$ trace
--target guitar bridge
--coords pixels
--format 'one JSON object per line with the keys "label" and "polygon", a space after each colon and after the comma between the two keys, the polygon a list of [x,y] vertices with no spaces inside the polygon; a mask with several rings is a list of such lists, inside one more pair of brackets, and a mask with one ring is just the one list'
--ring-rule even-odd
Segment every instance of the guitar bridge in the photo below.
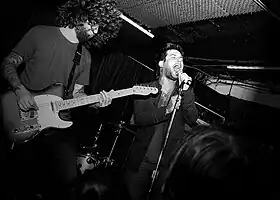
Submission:
{"label": "guitar bridge", "polygon": [[37,124],[33,124],[35,125],[27,125],[17,128],[13,129],[12,132],[17,135],[24,134],[30,132],[39,131],[41,127],[41,125]]}

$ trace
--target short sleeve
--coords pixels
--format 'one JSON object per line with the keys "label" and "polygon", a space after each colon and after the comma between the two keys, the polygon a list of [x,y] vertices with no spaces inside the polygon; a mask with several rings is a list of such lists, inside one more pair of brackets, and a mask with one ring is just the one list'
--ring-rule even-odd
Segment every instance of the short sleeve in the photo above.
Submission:
{"label": "short sleeve", "polygon": [[32,56],[34,52],[36,46],[35,43],[37,35],[36,36],[37,28],[38,27],[34,27],[30,29],[21,39],[13,49],[12,51],[21,56],[25,62],[26,61],[29,60]]}

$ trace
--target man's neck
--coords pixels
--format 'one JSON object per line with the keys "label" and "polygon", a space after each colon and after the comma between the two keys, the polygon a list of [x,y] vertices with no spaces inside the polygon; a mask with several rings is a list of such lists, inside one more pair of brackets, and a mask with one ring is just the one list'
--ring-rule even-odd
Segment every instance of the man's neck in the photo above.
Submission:
{"label": "man's neck", "polygon": [[174,87],[175,89],[176,81],[166,78],[168,77],[162,76],[160,79],[160,84],[162,87],[162,91],[166,92],[173,91]]}
{"label": "man's neck", "polygon": [[79,43],[79,40],[77,38],[76,33],[74,28],[70,29],[69,27],[60,27],[59,29],[65,38],[72,43]]}

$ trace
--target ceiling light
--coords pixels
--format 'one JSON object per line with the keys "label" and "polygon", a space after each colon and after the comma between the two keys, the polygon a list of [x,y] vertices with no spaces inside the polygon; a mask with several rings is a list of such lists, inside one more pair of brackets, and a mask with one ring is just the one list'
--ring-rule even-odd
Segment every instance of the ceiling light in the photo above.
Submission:
{"label": "ceiling light", "polygon": [[122,14],[120,14],[120,17],[124,20],[132,25],[147,35],[152,38],[154,38],[154,35],[149,31],[145,29],[136,23],[132,21],[132,20]]}

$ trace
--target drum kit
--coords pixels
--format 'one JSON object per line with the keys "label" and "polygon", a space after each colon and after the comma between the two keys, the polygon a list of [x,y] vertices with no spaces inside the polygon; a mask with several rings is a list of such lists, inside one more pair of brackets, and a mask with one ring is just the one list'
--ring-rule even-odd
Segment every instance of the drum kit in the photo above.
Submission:
{"label": "drum kit", "polygon": [[[105,123],[101,123],[92,140],[89,145],[80,145],[80,147],[77,156],[77,164],[79,171],[83,174],[88,170],[101,169],[99,168],[117,167],[115,168],[123,167],[128,156],[132,142],[134,141],[135,132],[133,129],[133,125],[129,125],[122,121],[118,123],[114,123],[110,122]],[[122,137],[122,132],[131,133],[128,135],[124,135]],[[124,142],[128,144],[126,149],[124,150]],[[125,137],[130,142],[124,141]],[[108,137],[112,137],[109,140]]]}

